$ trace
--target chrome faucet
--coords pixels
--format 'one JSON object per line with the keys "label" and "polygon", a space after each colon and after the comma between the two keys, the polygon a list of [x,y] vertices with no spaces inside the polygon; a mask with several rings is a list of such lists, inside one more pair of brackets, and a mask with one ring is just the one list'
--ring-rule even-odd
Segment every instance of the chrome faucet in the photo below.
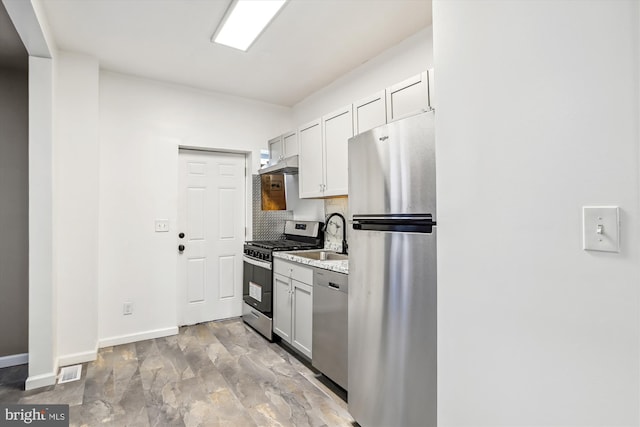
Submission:
{"label": "chrome faucet", "polygon": [[342,235],[343,233],[342,240],[342,249],[341,254],[348,254],[348,247],[346,237],[346,221],[343,215],[339,213],[335,212],[335,213],[330,214],[327,218],[325,222],[325,231],[327,230],[329,223],[329,222],[334,216],[338,216],[342,221]]}

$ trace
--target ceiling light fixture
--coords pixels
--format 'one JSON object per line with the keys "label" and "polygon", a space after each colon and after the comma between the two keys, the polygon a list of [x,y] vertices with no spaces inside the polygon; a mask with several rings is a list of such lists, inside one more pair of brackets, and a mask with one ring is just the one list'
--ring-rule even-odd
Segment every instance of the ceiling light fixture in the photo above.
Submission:
{"label": "ceiling light fixture", "polygon": [[213,42],[232,47],[243,51],[247,50],[264,30],[283,6],[287,0],[234,0],[228,8],[222,21],[212,38]]}

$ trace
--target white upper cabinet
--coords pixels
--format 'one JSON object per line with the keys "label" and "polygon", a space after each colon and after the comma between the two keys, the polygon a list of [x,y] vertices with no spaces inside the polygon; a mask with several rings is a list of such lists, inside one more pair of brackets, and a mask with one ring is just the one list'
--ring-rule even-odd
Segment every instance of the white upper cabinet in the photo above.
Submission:
{"label": "white upper cabinet", "polygon": [[322,129],[321,120],[318,119],[299,128],[298,134],[299,162],[299,196],[302,198],[322,197],[324,193],[324,152],[322,136]]}
{"label": "white upper cabinet", "polygon": [[272,139],[268,141],[269,153],[269,163],[272,165],[276,163],[284,157],[284,147],[282,135],[277,137]]}
{"label": "white upper cabinet", "polygon": [[376,93],[353,104],[353,120],[354,134],[358,134],[379,126],[386,124],[386,107],[385,90]]}
{"label": "white upper cabinet", "polygon": [[429,110],[429,98],[427,73],[424,72],[392,86],[386,90],[387,118],[388,123],[420,113]]}
{"label": "white upper cabinet", "polygon": [[301,198],[311,198],[347,195],[348,191],[348,139],[353,136],[353,127],[352,106],[349,105],[308,124],[300,128],[298,132],[299,140],[299,194]]}
{"label": "white upper cabinet", "polygon": [[412,77],[316,120],[300,127],[297,132],[288,132],[268,142],[272,159],[278,160],[295,154],[299,154],[299,197],[304,198],[315,198],[348,195],[348,138],[385,124],[427,111],[435,107],[434,84],[434,70],[430,69]]}
{"label": "white upper cabinet", "polygon": [[323,117],[322,121],[325,149],[325,179],[324,196],[336,196],[348,194],[348,139],[354,136],[353,129],[352,106],[349,105]]}
{"label": "white upper cabinet", "polygon": [[272,139],[268,141],[269,153],[269,163],[272,165],[285,158],[298,154],[298,136],[296,131],[291,131]]}
{"label": "white upper cabinet", "polygon": [[284,157],[289,157],[294,155],[298,155],[299,152],[298,147],[298,135],[296,131],[291,131],[293,132],[286,133],[282,136],[284,151]]}

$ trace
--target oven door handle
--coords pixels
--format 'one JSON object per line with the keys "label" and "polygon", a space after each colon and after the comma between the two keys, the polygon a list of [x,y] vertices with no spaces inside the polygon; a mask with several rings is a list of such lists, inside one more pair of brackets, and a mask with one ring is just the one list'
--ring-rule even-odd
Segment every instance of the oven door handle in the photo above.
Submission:
{"label": "oven door handle", "polygon": [[256,266],[264,268],[268,270],[272,270],[272,267],[270,262],[263,261],[254,259],[247,256],[243,256],[243,261],[253,265]]}

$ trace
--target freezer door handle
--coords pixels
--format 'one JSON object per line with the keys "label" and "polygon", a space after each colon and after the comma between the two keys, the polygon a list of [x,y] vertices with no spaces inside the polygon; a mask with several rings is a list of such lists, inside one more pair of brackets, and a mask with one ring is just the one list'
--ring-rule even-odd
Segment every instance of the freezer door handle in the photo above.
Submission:
{"label": "freezer door handle", "polygon": [[431,215],[397,215],[375,216],[363,216],[353,217],[352,226],[354,230],[371,231],[405,232],[422,233],[431,233],[433,226],[437,225],[432,219]]}

